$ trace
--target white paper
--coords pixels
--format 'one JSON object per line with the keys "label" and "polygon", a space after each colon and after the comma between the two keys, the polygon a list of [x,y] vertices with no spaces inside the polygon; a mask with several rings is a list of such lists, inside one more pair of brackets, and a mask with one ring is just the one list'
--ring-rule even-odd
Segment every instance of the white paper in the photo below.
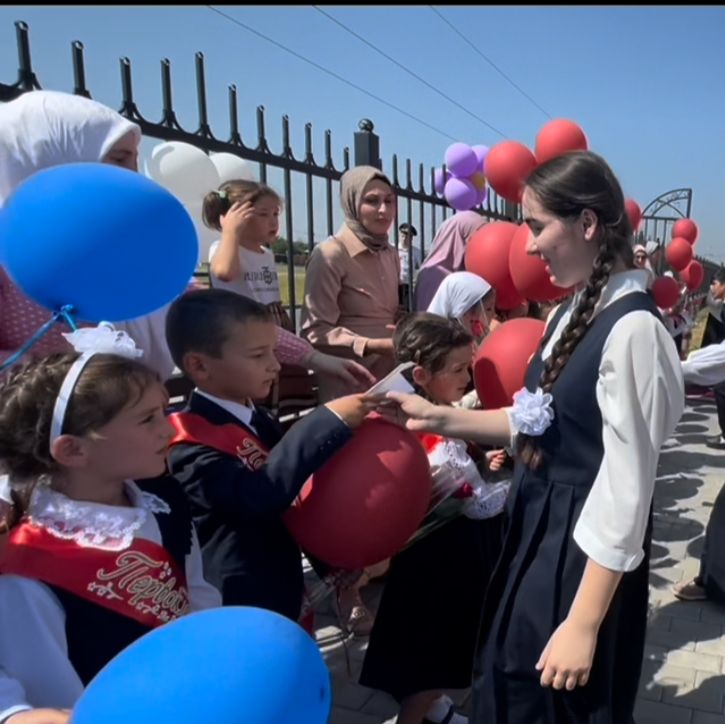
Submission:
{"label": "white paper", "polygon": [[383,396],[391,391],[411,394],[415,392],[414,388],[407,379],[403,376],[402,372],[415,366],[415,362],[407,362],[399,365],[385,377],[368,390],[366,396]]}

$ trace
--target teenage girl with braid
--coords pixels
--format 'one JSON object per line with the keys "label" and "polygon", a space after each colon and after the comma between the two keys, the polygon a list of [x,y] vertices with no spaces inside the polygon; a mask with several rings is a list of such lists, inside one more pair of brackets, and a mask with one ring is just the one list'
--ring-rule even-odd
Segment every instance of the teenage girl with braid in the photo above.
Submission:
{"label": "teenage girl with braid", "polygon": [[[417,396],[389,393],[409,417],[407,427],[496,445],[512,444],[518,452],[509,509],[510,526],[499,562],[489,585],[481,630],[489,634],[479,643],[474,684],[474,722],[490,724],[632,724],[646,628],[652,495],[660,446],[673,431],[683,409],[683,381],[676,349],[646,288],[648,272],[634,269],[631,231],[619,182],[603,159],[591,152],[572,152],[538,166],[525,183],[522,202],[525,220],[532,231],[528,252],[545,260],[552,282],[562,287],[577,286],[575,297],[551,312],[541,347],[529,364],[525,385],[530,393],[541,387],[550,397],[524,393],[512,408],[495,411],[473,411],[433,405]],[[528,415],[519,414],[525,403]]]}

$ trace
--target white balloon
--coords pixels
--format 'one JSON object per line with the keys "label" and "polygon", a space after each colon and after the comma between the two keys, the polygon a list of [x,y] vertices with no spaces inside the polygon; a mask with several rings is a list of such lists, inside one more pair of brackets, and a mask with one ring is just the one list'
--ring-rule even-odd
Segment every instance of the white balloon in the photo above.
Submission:
{"label": "white balloon", "polygon": [[152,151],[151,156],[146,165],[146,175],[167,189],[186,205],[193,204],[201,204],[205,195],[211,191],[217,189],[220,184],[218,172],[210,157],[199,148],[184,142],[172,141],[159,144]]}
{"label": "white balloon", "polygon": [[197,262],[197,268],[201,263],[209,262],[209,250],[214,241],[220,239],[220,232],[214,229],[211,229],[205,225],[203,221],[202,210],[203,202],[195,204],[189,203],[185,204],[186,209],[194,222],[197,232],[199,241],[199,254]]}
{"label": "white balloon", "polygon": [[223,152],[221,153],[214,153],[210,157],[219,175],[220,185],[232,180],[243,180],[256,181],[256,175],[250,163],[235,154]]}

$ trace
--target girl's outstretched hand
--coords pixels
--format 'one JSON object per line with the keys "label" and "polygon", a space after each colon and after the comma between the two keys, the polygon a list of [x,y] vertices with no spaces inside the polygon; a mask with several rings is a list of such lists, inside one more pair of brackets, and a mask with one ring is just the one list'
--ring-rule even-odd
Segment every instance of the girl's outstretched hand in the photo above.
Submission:
{"label": "girl's outstretched hand", "polygon": [[10,716],[6,721],[7,724],[67,724],[70,720],[70,710],[64,710],[45,708],[22,711]]}
{"label": "girl's outstretched hand", "polygon": [[398,404],[400,410],[404,413],[407,418],[405,424],[406,428],[412,431],[435,431],[440,423],[440,408],[432,403],[417,395],[398,392],[388,392],[385,399],[392,401]]}

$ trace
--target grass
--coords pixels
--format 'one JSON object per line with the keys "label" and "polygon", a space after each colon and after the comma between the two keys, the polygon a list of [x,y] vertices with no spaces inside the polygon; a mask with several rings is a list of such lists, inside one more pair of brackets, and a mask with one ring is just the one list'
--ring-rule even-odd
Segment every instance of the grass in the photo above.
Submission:
{"label": "grass", "polygon": [[[277,269],[279,281],[280,293],[283,306],[289,306],[288,278],[288,269],[286,264],[277,264]],[[304,267],[294,267],[294,273],[295,295],[297,306],[299,307],[302,301],[304,292],[304,287],[306,272]]]}
{"label": "grass", "polygon": [[707,308],[703,308],[698,314],[696,318],[695,325],[692,330],[691,344],[689,348],[689,352],[692,352],[701,347],[705,326],[707,321],[708,313]]}

